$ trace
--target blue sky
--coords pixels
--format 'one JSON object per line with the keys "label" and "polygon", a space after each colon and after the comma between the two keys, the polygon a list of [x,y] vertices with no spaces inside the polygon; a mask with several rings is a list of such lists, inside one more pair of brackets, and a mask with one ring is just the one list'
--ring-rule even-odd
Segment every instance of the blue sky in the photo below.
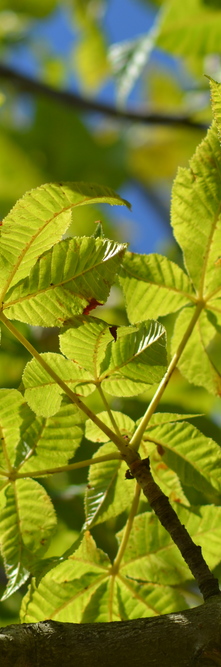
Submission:
{"label": "blue sky", "polygon": [[[132,214],[128,213],[131,249],[137,252],[154,252],[171,238],[168,229],[159,212],[157,212],[144,194],[132,183],[127,183],[121,189],[120,194],[132,203]],[[147,32],[154,20],[154,10],[146,3],[135,0],[110,0],[107,4],[108,9],[104,16],[104,26],[110,43],[133,39]],[[49,41],[51,51],[53,55],[60,54],[67,58],[73,46],[73,30],[67,9],[60,8],[44,21],[34,22],[31,32],[37,46]],[[27,54],[27,50],[22,45],[10,55],[9,62],[19,70],[31,76],[38,76],[37,61],[32,52]],[[98,98],[106,102],[115,103],[115,91],[113,82],[109,82],[100,90]],[[140,97],[140,83],[137,82],[129,98],[129,104],[137,104]],[[116,216],[119,223],[125,224],[125,210],[118,209],[117,213],[111,211],[111,215],[116,223]],[[72,78],[69,88],[77,90],[78,86],[77,80]]]}

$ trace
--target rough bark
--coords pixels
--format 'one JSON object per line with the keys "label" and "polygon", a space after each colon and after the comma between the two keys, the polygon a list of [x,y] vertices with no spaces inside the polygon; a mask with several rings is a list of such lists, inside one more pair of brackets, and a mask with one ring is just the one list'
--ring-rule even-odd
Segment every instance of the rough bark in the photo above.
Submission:
{"label": "rough bark", "polygon": [[62,623],[50,620],[33,624],[14,625],[0,629],[0,665],[7,667],[62,667],[109,667],[125,665],[127,667],[214,667],[221,664],[221,602],[219,596],[212,598],[200,607],[182,612],[146,619],[139,619],[132,621],[107,624],[80,624]]}

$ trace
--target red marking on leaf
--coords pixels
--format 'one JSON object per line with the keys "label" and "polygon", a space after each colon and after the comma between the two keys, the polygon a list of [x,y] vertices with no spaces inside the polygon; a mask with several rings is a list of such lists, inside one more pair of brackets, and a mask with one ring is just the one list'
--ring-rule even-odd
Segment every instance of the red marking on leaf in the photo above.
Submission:
{"label": "red marking on leaf", "polygon": [[163,456],[165,452],[164,449],[161,444],[158,444],[157,446],[157,450],[160,456]]}
{"label": "red marking on leaf", "polygon": [[0,226],[4,225],[3,224],[2,220],[1,222],[0,220]]}
{"label": "red marking on leaf", "polygon": [[90,311],[94,309],[98,306],[104,305],[100,302],[98,302],[95,298],[91,298],[93,299],[90,299],[89,303],[85,308],[83,311],[84,316],[85,315],[87,315],[91,312]]}
{"label": "red marking on leaf", "polygon": [[109,326],[109,330],[115,341],[116,343],[117,337],[117,332],[118,326],[114,325],[110,327]]}
{"label": "red marking on leaf", "polygon": [[157,467],[158,470],[162,469],[163,470],[167,469],[166,463],[165,465],[162,461],[161,463],[158,464]]}

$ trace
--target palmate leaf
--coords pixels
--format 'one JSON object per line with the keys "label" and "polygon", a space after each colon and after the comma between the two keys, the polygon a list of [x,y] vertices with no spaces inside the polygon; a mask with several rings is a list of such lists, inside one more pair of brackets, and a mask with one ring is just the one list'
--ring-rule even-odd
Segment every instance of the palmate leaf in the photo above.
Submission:
{"label": "palmate leaf", "polygon": [[[26,366],[23,375],[23,381],[25,388],[25,398],[28,404],[35,413],[40,416],[47,417],[53,416],[60,409],[63,392],[59,385],[53,379],[42,367],[37,360],[33,359]],[[90,374],[85,372],[78,366],[71,361],[56,353],[45,353],[41,355],[48,364],[65,382],[74,392],[81,396],[86,396],[95,390],[95,386],[92,382]]]}
{"label": "palmate leaf", "polygon": [[28,479],[18,479],[14,483],[10,484],[0,493],[1,497],[0,535],[1,545],[1,550],[8,579],[8,586],[2,599],[5,599],[19,588],[29,576],[32,562],[34,557],[40,557],[48,548],[50,539],[56,527],[56,517],[54,509],[50,499],[45,490],[36,481]]}
{"label": "palmate leaf", "polygon": [[[122,513],[132,502],[134,494],[134,489],[135,481],[128,485],[128,481],[125,477],[126,468],[124,462],[113,458],[113,460],[91,465],[89,471],[88,484],[85,496],[85,510],[86,518],[85,527],[90,528],[109,519]],[[116,453],[116,447],[111,443],[107,443],[100,447],[97,451],[93,458],[107,454]]]}
{"label": "palmate leaf", "polygon": [[87,531],[79,548],[65,561],[49,572],[41,581],[37,589],[33,581],[26,596],[23,598],[21,610],[21,621],[27,622],[27,619],[38,620],[53,618],[56,620],[68,622],[81,622],[83,612],[97,586],[106,579],[111,564],[107,555],[96,547],[95,543],[89,532]]}
{"label": "palmate leaf", "polygon": [[82,415],[76,405],[67,401],[64,397],[60,408],[56,415],[48,418],[38,417],[26,405],[26,414],[21,429],[21,438],[18,444],[15,466],[19,468],[19,472],[25,473],[34,472],[39,470],[50,469],[65,465],[74,455],[81,441],[83,433]]}
{"label": "palmate leaf", "polygon": [[[153,512],[148,512],[135,517],[128,544],[123,556],[119,572],[112,577],[110,560],[98,549],[87,532],[81,546],[69,559],[48,572],[37,588],[33,584],[23,600],[21,614],[21,622],[34,622],[50,618],[65,622],[104,622],[151,616],[188,607],[176,587],[193,577],[180,553],[167,532],[160,524]],[[187,528],[195,543],[202,546],[203,554],[210,568],[214,568],[220,561],[221,517],[221,508],[205,506],[191,511],[182,507],[176,507],[180,520]],[[123,531],[118,534],[118,540],[122,541]]]}
{"label": "palmate leaf", "polygon": [[157,46],[175,54],[190,57],[188,55],[201,57],[209,53],[220,53],[220,49],[221,27],[220,29],[221,12],[220,7],[215,7],[208,6],[200,0],[187,0],[185,5],[174,0],[169,0],[162,11],[161,18],[161,22],[159,35],[156,41]]}
{"label": "palmate leaf", "polygon": [[162,325],[154,321],[147,321],[138,326],[120,327],[110,326],[103,322],[90,318],[89,322],[83,323],[75,328],[70,329],[60,336],[61,351],[86,370],[86,376],[97,383],[102,383],[103,389],[112,395],[128,396],[138,394],[145,390],[146,386],[160,380],[165,370],[166,364],[166,347],[165,330]]}
{"label": "palmate leaf", "polygon": [[3,309],[9,319],[17,319],[34,325],[49,326],[60,326],[72,316],[81,314],[85,309],[91,309],[105,302],[119,266],[126,246],[105,239],[89,237],[76,238],[66,239],[57,244],[51,249],[39,257],[31,271],[30,276],[21,281],[6,294]]}
{"label": "palmate leaf", "polygon": [[205,299],[208,305],[211,298],[221,290],[221,267],[219,261],[221,242],[221,205],[220,201],[221,189],[221,153],[219,141],[215,124],[213,124],[205,138],[198,147],[195,154],[190,162],[190,167],[186,169],[180,168],[174,183],[172,197],[172,224],[175,237],[184,252],[185,265],[196,290],[201,298]]}
{"label": "palmate leaf", "polygon": [[[202,386],[208,391],[216,395],[221,395],[221,376],[219,363],[220,349],[213,359],[210,350],[212,342],[216,335],[217,331],[214,325],[216,318],[214,318],[214,313],[217,313],[216,306],[217,301],[210,301],[210,308],[214,304],[214,312],[207,310],[202,312],[189,339],[178,363],[178,367],[181,372],[189,381],[195,385]],[[185,308],[179,315],[176,321],[172,341],[172,353],[175,352],[181,339],[187,328],[192,316],[192,308]]]}
{"label": "palmate leaf", "polygon": [[129,252],[126,252],[123,261],[122,266],[120,270],[119,281],[123,289],[129,320],[134,323],[144,320],[148,317],[156,318],[178,310],[182,307],[190,302],[194,299],[194,291],[190,279],[179,266],[165,257],[157,254],[145,255],[141,255]]}
{"label": "palmate leaf", "polygon": [[149,453],[148,442],[155,444],[162,458],[162,463],[173,470],[178,476],[180,480],[184,485],[192,487],[199,490],[209,501],[221,505],[221,450],[218,444],[211,439],[206,437],[192,425],[184,422],[178,422],[173,424],[172,429],[170,424],[166,423],[146,429],[141,446],[141,450],[142,456],[146,457]]}
{"label": "palmate leaf", "polygon": [[19,281],[29,275],[31,269],[40,255],[59,241],[71,222],[71,210],[75,207],[95,203],[105,203],[131,206],[126,201],[122,199],[107,187],[93,184],[77,183],[55,183],[42,186],[25,194],[23,198],[17,202],[12,210],[3,221],[1,228],[1,241],[0,276],[2,287],[1,299],[9,287],[14,285]]}
{"label": "palmate leaf", "polygon": [[105,622],[126,620],[158,614],[166,610],[171,612],[181,607],[185,608],[186,604],[182,596],[175,590],[166,585],[133,580],[126,576],[119,574],[112,576],[110,569],[111,564],[107,556],[97,548],[90,534],[87,532],[79,549],[66,561],[62,563],[48,573],[41,581],[37,589],[33,582],[22,602],[21,615],[21,622],[33,622],[51,618],[58,621],[71,622]]}

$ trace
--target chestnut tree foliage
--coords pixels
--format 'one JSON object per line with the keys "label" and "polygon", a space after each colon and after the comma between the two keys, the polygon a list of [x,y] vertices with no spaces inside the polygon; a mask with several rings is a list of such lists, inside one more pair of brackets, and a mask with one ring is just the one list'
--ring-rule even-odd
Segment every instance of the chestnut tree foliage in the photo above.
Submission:
{"label": "chestnut tree foliage", "polygon": [[[159,254],[136,254],[127,250],[127,244],[107,239],[99,221],[92,236],[70,236],[68,230],[73,209],[90,204],[130,205],[108,187],[82,182],[62,182],[43,185],[26,193],[2,221],[0,270],[1,302],[1,324],[30,353],[19,388],[0,389],[1,450],[0,455],[0,525],[1,547],[7,582],[2,601],[22,587],[24,593],[20,613],[20,621],[29,623],[46,619],[79,623],[128,620],[187,609],[197,597],[191,570],[205,598],[215,593],[208,590],[204,595],[199,564],[185,558],[172,529],[164,527],[163,513],[153,510],[154,501],[139,471],[143,460],[150,466],[151,484],[169,498],[172,508],[194,543],[202,548],[203,566],[219,572],[221,536],[221,455],[220,444],[194,426],[190,409],[184,415],[159,409],[159,403],[176,368],[191,384],[203,387],[214,395],[220,395],[221,267],[220,249],[221,245],[221,86],[211,79],[213,123],[186,168],[179,168],[172,190],[171,221],[174,236],[183,254],[183,267]],[[55,473],[57,477],[88,468],[88,482],[84,488],[84,520],[72,543],[57,556],[48,552],[50,541],[56,533],[56,514],[53,500],[53,486],[47,483]],[[25,335],[22,323],[39,327],[59,327],[59,350],[40,353]],[[112,286],[117,284],[122,293],[126,311],[124,323],[105,321],[102,310]],[[112,559],[95,541],[101,524],[104,532],[109,524],[116,528],[115,554]],[[130,416],[133,399],[149,391],[152,396],[141,417],[135,420]],[[84,455],[89,443],[91,456]],[[122,522],[117,531],[117,518]]]}

